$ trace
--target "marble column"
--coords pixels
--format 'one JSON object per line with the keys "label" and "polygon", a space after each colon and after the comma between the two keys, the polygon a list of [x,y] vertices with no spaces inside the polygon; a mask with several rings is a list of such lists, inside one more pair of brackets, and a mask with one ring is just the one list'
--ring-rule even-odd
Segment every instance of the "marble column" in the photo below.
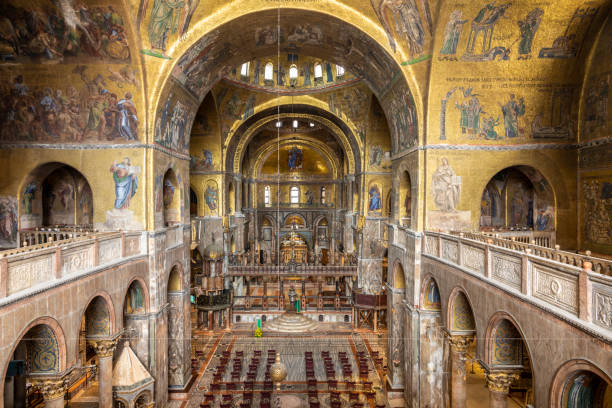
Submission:
{"label": "marble column", "polygon": [[[42,394],[45,404],[45,408],[63,408],[65,404],[64,398],[67,388],[67,387],[63,379],[54,379],[34,380],[30,379],[34,385]],[[111,403],[110,408],[112,405],[112,399]]]}
{"label": "marble column", "polygon": [[450,343],[451,373],[451,408],[466,408],[466,358],[467,350],[472,339],[472,336],[454,335],[450,335],[448,338]]}
{"label": "marble column", "polygon": [[87,339],[90,344],[94,348],[98,358],[99,408],[113,408],[112,387],[113,354],[117,343],[117,339],[111,339],[93,340]]}
{"label": "marble column", "polygon": [[486,374],[486,380],[489,391],[489,408],[507,408],[508,404],[507,401],[510,385],[519,378],[519,373],[515,371],[494,371]]}

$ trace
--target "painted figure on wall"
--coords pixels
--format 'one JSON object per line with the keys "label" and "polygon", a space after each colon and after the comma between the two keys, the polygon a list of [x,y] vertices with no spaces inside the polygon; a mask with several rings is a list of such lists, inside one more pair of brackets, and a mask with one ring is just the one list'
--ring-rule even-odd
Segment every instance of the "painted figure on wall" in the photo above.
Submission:
{"label": "painted figure on wall", "polygon": [[599,7],[583,6],[576,8],[563,34],[554,40],[551,47],[545,47],[540,50],[539,54],[539,58],[571,58],[576,57],[579,53],[590,27],[598,12]]}
{"label": "painted figure on wall", "polygon": [[81,1],[26,2],[18,6],[11,5],[14,1],[4,1],[0,6],[0,13],[3,17],[0,26],[0,42],[4,43],[2,59],[24,62],[34,59],[44,59],[61,61],[66,58],[87,57],[98,59],[129,60],[130,56],[127,35],[122,17],[114,6],[90,6]]}
{"label": "painted figure on wall", "polygon": [[483,110],[479,100],[477,97],[474,96],[464,101],[461,104],[455,103],[456,108],[460,111],[460,127],[462,135],[467,133],[469,138],[472,139],[480,134],[480,116]]}
{"label": "painted figure on wall", "polygon": [[210,211],[216,211],[218,207],[218,190],[215,183],[209,183],[207,186],[204,196],[205,196],[205,201]]}
{"label": "painted figure on wall", "polygon": [[410,54],[414,56],[422,54],[425,42],[425,29],[420,15],[414,0],[380,0],[377,5],[375,0],[371,0],[372,5],[378,16],[386,32],[391,48],[395,53],[397,46],[394,36],[404,39],[408,42]]}
{"label": "painted figure on wall", "polygon": [[133,102],[131,93],[127,92],[124,98],[117,103],[117,108],[119,112],[117,120],[117,126],[120,136],[127,140],[138,140],[138,123],[137,112]]}
{"label": "painted figure on wall", "polygon": [[17,232],[18,227],[17,212],[17,201],[15,197],[5,196],[0,196],[0,247],[13,247],[17,245]]}
{"label": "painted figure on wall", "polygon": [[527,59],[531,58],[531,51],[533,40],[541,22],[542,16],[545,12],[539,8],[535,8],[527,14],[524,20],[520,20],[517,22],[520,33],[520,42],[518,46],[518,59]]}
{"label": "painted figure on wall", "polygon": [[155,141],[165,147],[179,151],[183,151],[189,146],[189,138],[195,113],[194,114],[193,106],[189,103],[178,100],[174,100],[174,106],[172,106],[173,94],[171,93],[163,107],[159,113],[155,128]]}
{"label": "painted figure on wall", "polygon": [[510,100],[500,107],[504,118],[505,138],[514,138],[524,133],[524,128],[519,125],[519,118],[523,117],[525,113],[525,107],[524,98],[520,97],[517,102],[514,94],[510,94]]}
{"label": "painted figure on wall", "polygon": [[467,20],[462,20],[462,14],[461,10],[454,10],[450,15],[449,20],[445,28],[445,34],[442,47],[440,51],[441,59],[456,60],[456,56],[458,42],[463,29],[463,27]]}
{"label": "painted figure on wall", "polygon": [[585,205],[584,210],[584,230],[586,241],[597,244],[612,245],[612,203],[612,183],[608,181],[595,180],[584,181],[583,188],[583,192]]}
{"label": "painted figure on wall", "polygon": [[553,228],[553,212],[552,207],[548,206],[550,207],[544,208],[539,209],[536,221],[536,229],[539,231],[545,231],[549,230]]}
{"label": "painted figure on wall", "polygon": [[32,214],[32,203],[35,197],[35,193],[37,189],[36,184],[32,182],[28,184],[24,192],[23,199],[24,209],[24,213],[27,214]]}
{"label": "painted figure on wall", "polygon": [[113,174],[113,178],[115,185],[115,198],[114,208],[123,210],[129,208],[130,200],[136,193],[138,185],[138,174],[141,169],[137,166],[132,166],[129,158],[125,157],[121,163],[115,162],[110,168],[110,170]]}
{"label": "painted figure on wall", "polygon": [[148,34],[151,47],[151,51],[143,50],[144,53],[163,58],[170,58],[165,54],[167,47],[167,42],[170,34],[175,34],[178,30],[181,37],[186,34],[192,15],[200,0],[155,0],[153,6],[149,20],[148,27]]}
{"label": "painted figure on wall", "polygon": [[495,127],[499,125],[500,121],[499,117],[495,118],[491,117],[483,117],[483,123],[482,127],[481,134],[486,140],[496,140],[501,138],[495,129]]}
{"label": "painted figure on wall", "polygon": [[126,314],[140,314],[145,312],[145,308],[144,297],[142,289],[140,285],[136,283],[130,285],[127,295],[126,304]]}
{"label": "painted figure on wall", "polygon": [[163,201],[164,209],[169,209],[171,206],[174,200],[175,187],[170,180],[166,179],[164,180],[163,191]]}
{"label": "painted figure on wall", "polygon": [[306,191],[307,203],[309,205],[313,205],[314,201],[314,195],[313,193],[310,189]]}
{"label": "painted figure on wall", "polygon": [[432,194],[434,198],[434,202],[440,211],[447,212],[452,212],[456,211],[460,196],[461,177],[456,176],[447,159],[444,156],[441,160],[441,164],[432,176]]}
{"label": "painted figure on wall", "polygon": [[303,151],[299,148],[295,146],[289,151],[288,160],[288,166],[290,170],[297,170],[302,168],[303,164]]}
{"label": "painted figure on wall", "polygon": [[609,78],[607,74],[606,77],[599,80],[593,85],[588,88],[588,94],[586,98],[586,112],[585,119],[586,125],[589,129],[593,130],[601,127],[605,127],[608,119]]}
{"label": "painted figure on wall", "polygon": [[372,211],[380,211],[381,209],[381,194],[379,189],[377,185],[375,184],[370,187],[369,192],[369,210]]}
{"label": "painted figure on wall", "polygon": [[[509,2],[497,5],[494,1],[483,6],[474,19],[472,20],[471,27],[465,53],[462,57],[462,60],[471,61],[482,61],[493,60],[498,56],[502,59],[509,59],[510,49],[504,47],[498,46],[491,47],[494,29],[499,19],[504,15],[506,10],[513,4]],[[476,48],[477,40],[482,33],[481,48]]]}
{"label": "painted figure on wall", "polygon": [[436,284],[431,278],[428,283],[425,295],[425,309],[432,310],[440,310],[441,306],[441,302],[439,292]]}

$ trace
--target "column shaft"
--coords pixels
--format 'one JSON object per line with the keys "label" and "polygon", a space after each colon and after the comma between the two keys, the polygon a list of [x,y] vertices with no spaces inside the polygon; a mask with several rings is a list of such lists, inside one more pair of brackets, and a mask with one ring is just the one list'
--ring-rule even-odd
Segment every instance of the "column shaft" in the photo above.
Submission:
{"label": "column shaft", "polygon": [[112,370],[113,360],[112,355],[105,357],[99,357],[99,372],[98,376],[99,382],[99,408],[113,408],[112,389]]}

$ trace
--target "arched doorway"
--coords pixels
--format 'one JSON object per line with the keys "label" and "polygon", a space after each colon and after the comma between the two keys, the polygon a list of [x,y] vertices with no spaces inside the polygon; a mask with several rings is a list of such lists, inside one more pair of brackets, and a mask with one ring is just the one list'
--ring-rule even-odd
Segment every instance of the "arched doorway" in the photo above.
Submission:
{"label": "arched doorway", "polygon": [[528,348],[525,340],[514,322],[508,317],[503,314],[497,314],[491,320],[487,333],[486,364],[488,365],[486,377],[489,388],[489,399],[493,402],[505,404],[510,395],[513,400],[522,402],[526,405],[534,405],[532,365]]}
{"label": "arched doorway", "polygon": [[163,193],[163,204],[164,226],[171,226],[180,222],[181,206],[181,187],[176,174],[173,169],[168,169],[164,176],[162,189]]}
{"label": "arched doorway", "polygon": [[[42,322],[32,326],[21,338],[15,347],[7,366],[4,378],[4,407],[24,408],[28,406],[34,406],[43,402],[43,398],[48,399],[51,395],[44,395],[42,389],[37,388],[37,383],[32,376],[47,376],[52,377],[62,371],[63,355],[59,342],[64,339],[57,337],[62,335],[58,325],[57,331],[48,324]],[[28,390],[28,383],[34,386]],[[60,395],[63,403],[63,391]]]}
{"label": "arched doorway", "polygon": [[[498,172],[487,184],[482,193],[481,206],[480,229],[487,231],[494,230],[503,235],[509,231],[514,231],[510,234],[518,240],[529,242],[534,238],[538,244],[548,244],[545,246],[554,246],[555,217],[555,199],[552,187],[540,172],[530,166],[513,166]],[[515,231],[529,231],[535,234],[519,234]],[[549,241],[539,238],[548,237]]]}

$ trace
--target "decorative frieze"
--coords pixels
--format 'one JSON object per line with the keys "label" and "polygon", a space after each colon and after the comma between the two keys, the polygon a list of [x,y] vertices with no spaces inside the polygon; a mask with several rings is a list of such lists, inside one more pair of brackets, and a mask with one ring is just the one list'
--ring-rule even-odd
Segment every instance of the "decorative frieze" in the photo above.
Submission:
{"label": "decorative frieze", "polygon": [[62,252],[62,276],[66,276],[74,273],[93,268],[95,266],[93,257],[94,245],[87,247],[73,250],[69,250]]}
{"label": "decorative frieze", "polygon": [[497,280],[499,280],[508,285],[520,290],[521,286],[521,263],[520,259],[497,253],[492,253],[492,277]]}
{"label": "decorative frieze", "polygon": [[426,254],[433,256],[437,256],[438,254],[438,238],[435,236],[428,235],[426,236],[425,245],[425,250]]}
{"label": "decorative frieze", "polygon": [[609,286],[593,283],[593,295],[592,299],[593,305],[593,323],[609,330],[612,330],[612,291]]}
{"label": "decorative frieze", "polygon": [[570,312],[574,313],[578,313],[578,278],[570,275],[562,275],[558,272],[548,268],[538,265],[534,265],[533,281],[532,286],[532,292],[535,297],[545,301]]}
{"label": "decorative frieze", "polygon": [[98,259],[100,265],[104,265],[112,262],[120,258],[121,258],[121,243],[120,239],[111,239],[109,240],[101,241],[99,245],[99,252]]}
{"label": "decorative frieze", "polygon": [[55,400],[60,398],[64,398],[67,389],[67,385],[63,379],[40,379],[28,378],[32,383],[34,388],[35,388],[42,394],[45,401]]}

